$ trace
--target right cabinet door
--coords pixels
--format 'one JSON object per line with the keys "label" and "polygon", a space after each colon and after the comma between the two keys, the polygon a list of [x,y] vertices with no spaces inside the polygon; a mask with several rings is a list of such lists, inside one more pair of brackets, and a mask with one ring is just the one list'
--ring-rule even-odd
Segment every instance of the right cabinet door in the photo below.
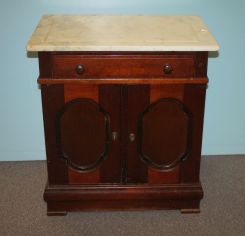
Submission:
{"label": "right cabinet door", "polygon": [[205,93],[206,85],[178,84],[169,84],[167,85],[136,85],[128,86],[128,139],[127,182],[132,183],[171,184],[185,182],[198,182],[202,134],[203,117]]}

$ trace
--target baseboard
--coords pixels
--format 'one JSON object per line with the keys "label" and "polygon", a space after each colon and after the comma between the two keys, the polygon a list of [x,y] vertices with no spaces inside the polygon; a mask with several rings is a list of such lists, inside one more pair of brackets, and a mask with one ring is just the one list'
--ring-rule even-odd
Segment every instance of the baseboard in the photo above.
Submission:
{"label": "baseboard", "polygon": [[3,161],[28,161],[41,160],[45,160],[46,158],[46,156],[45,151],[28,152],[22,151],[18,151],[19,150],[15,151],[4,151],[0,152],[0,162]]}
{"label": "baseboard", "polygon": [[[37,160],[38,161],[42,160],[46,160],[46,156],[45,152],[19,152],[16,151],[12,152],[2,152],[2,154],[0,156],[0,162],[15,161],[33,161]],[[202,155],[202,158],[217,158],[221,157],[226,158],[239,157],[245,158],[245,154],[218,154],[216,155]]]}
{"label": "baseboard", "polygon": [[245,154],[218,154],[216,155],[202,155],[202,158],[229,158],[240,157],[245,158]]}

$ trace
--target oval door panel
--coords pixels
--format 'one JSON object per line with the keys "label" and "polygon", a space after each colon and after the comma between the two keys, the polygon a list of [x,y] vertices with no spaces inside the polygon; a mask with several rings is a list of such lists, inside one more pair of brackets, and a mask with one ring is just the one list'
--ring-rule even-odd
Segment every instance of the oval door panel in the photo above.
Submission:
{"label": "oval door panel", "polygon": [[58,149],[62,158],[66,159],[67,162],[73,169],[81,171],[87,171],[92,170],[98,166],[106,157],[108,148],[107,146],[109,119],[107,113],[103,111],[97,103],[89,99],[75,99],[66,104],[58,114],[57,119],[57,139]]}
{"label": "oval door panel", "polygon": [[161,99],[155,103],[151,104],[139,119],[139,124],[138,135],[139,139],[138,150],[141,159],[153,168],[162,169],[166,169],[174,167],[177,163],[187,157],[190,151],[191,139],[191,113],[185,108],[183,103],[176,99],[170,98]]}

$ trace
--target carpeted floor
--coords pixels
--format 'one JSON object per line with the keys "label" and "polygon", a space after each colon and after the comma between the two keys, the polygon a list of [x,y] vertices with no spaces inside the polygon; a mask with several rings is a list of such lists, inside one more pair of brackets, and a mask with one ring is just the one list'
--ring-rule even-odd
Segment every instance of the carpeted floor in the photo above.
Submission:
{"label": "carpeted floor", "polygon": [[201,214],[182,214],[178,211],[143,211],[87,212],[69,213],[64,217],[46,217],[46,205],[42,198],[43,191],[46,180],[46,166],[44,161],[20,162],[0,162],[0,235],[6,236],[11,235],[102,235],[110,236],[111,235],[157,235],[172,236],[179,235],[183,236],[188,235],[209,236],[218,235],[241,236],[245,235],[245,156],[219,156],[215,157],[206,157],[202,159],[201,174],[201,180],[203,185],[205,196],[201,203]]}

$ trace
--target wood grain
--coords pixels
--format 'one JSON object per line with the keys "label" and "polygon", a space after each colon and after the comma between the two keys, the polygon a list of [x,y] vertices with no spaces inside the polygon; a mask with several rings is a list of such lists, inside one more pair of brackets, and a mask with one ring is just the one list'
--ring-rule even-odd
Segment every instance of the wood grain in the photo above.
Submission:
{"label": "wood grain", "polygon": [[48,176],[48,180],[50,184],[63,184],[68,183],[67,165],[66,165],[65,161],[61,159],[57,151],[57,147],[56,130],[55,125],[56,119],[56,115],[63,106],[65,102],[64,101],[64,90],[63,85],[52,85],[50,86],[44,85],[41,86],[42,98],[43,115],[44,123],[45,136],[46,152],[47,158]]}
{"label": "wood grain", "polygon": [[[168,55],[153,55],[149,56],[133,55],[126,56],[104,55],[103,56],[97,55],[92,56],[90,55],[57,55],[53,56],[53,78],[137,78],[160,77],[168,77],[172,78],[185,77],[195,77],[195,70],[194,57],[191,55],[173,55],[166,56]],[[164,73],[164,66],[169,64],[172,68],[172,72],[168,74]],[[76,69],[78,65],[82,65],[84,68],[84,72],[80,74],[77,73]]]}
{"label": "wood grain", "polygon": [[77,84],[75,85],[82,84],[90,85],[93,84],[105,84],[134,85],[141,84],[150,85],[155,84],[153,85],[171,84],[169,85],[182,84],[206,84],[208,83],[208,79],[204,77],[202,78],[172,78],[174,79],[168,78],[158,78],[154,77],[145,79],[129,78],[121,78],[115,79],[111,78],[89,79],[90,78],[84,79],[75,79],[67,77],[67,79],[63,79],[57,78],[58,79],[42,78],[41,77],[37,80],[39,84]]}
{"label": "wood grain", "polygon": [[[48,215],[65,215],[67,211],[87,210],[120,209],[182,209],[182,212],[199,212],[199,203],[203,196],[203,192],[199,179],[201,146],[206,86],[208,82],[207,73],[208,52],[39,52],[39,64],[40,72],[38,83],[41,84],[46,145],[48,172],[48,184],[43,195],[48,207]],[[57,121],[57,115],[69,103],[78,99],[88,99],[98,104],[99,110],[107,114],[109,118],[107,146],[108,144],[108,152],[106,157],[97,167],[87,171],[74,170],[62,159],[57,146],[57,131],[54,126]],[[154,168],[140,159],[139,148],[140,133],[138,130],[140,117],[152,103],[155,103],[162,99],[174,99],[184,105],[191,115],[192,129],[188,131],[192,138],[191,147],[187,157],[175,166],[163,169]],[[184,124],[175,106],[170,107],[151,114],[148,131],[152,130],[158,136],[158,140],[165,141],[165,150],[163,154],[161,146],[148,145],[147,153],[158,153],[155,162],[173,160],[169,153],[175,153],[176,143],[182,142],[177,155],[184,151],[185,141],[180,139],[177,130],[181,131],[180,127],[173,132],[165,132],[163,127],[168,128],[173,118],[179,124]],[[96,118],[92,115],[91,109],[80,108],[88,114],[77,120],[78,112],[71,113],[64,125],[64,129],[72,126],[74,130],[68,129],[66,137],[67,150],[74,151],[74,141],[71,135],[77,131],[74,125],[83,129],[90,135],[93,125],[89,126],[84,125],[85,119],[96,126]],[[91,136],[89,144],[82,148],[81,153],[99,149],[99,143],[96,138],[103,139],[94,133],[94,137]],[[76,153],[76,163],[83,164],[85,154]],[[172,73],[166,74],[163,69],[165,64],[170,64],[173,69]],[[85,69],[83,73],[77,74],[76,66],[82,64]],[[86,164],[95,159],[91,155],[87,155]],[[83,132],[79,133],[76,137],[80,140]],[[154,122],[155,118],[159,118],[163,122]],[[135,138],[131,140],[129,134],[134,134]],[[166,144],[171,139],[171,145]],[[117,134],[114,140],[113,133]]]}

